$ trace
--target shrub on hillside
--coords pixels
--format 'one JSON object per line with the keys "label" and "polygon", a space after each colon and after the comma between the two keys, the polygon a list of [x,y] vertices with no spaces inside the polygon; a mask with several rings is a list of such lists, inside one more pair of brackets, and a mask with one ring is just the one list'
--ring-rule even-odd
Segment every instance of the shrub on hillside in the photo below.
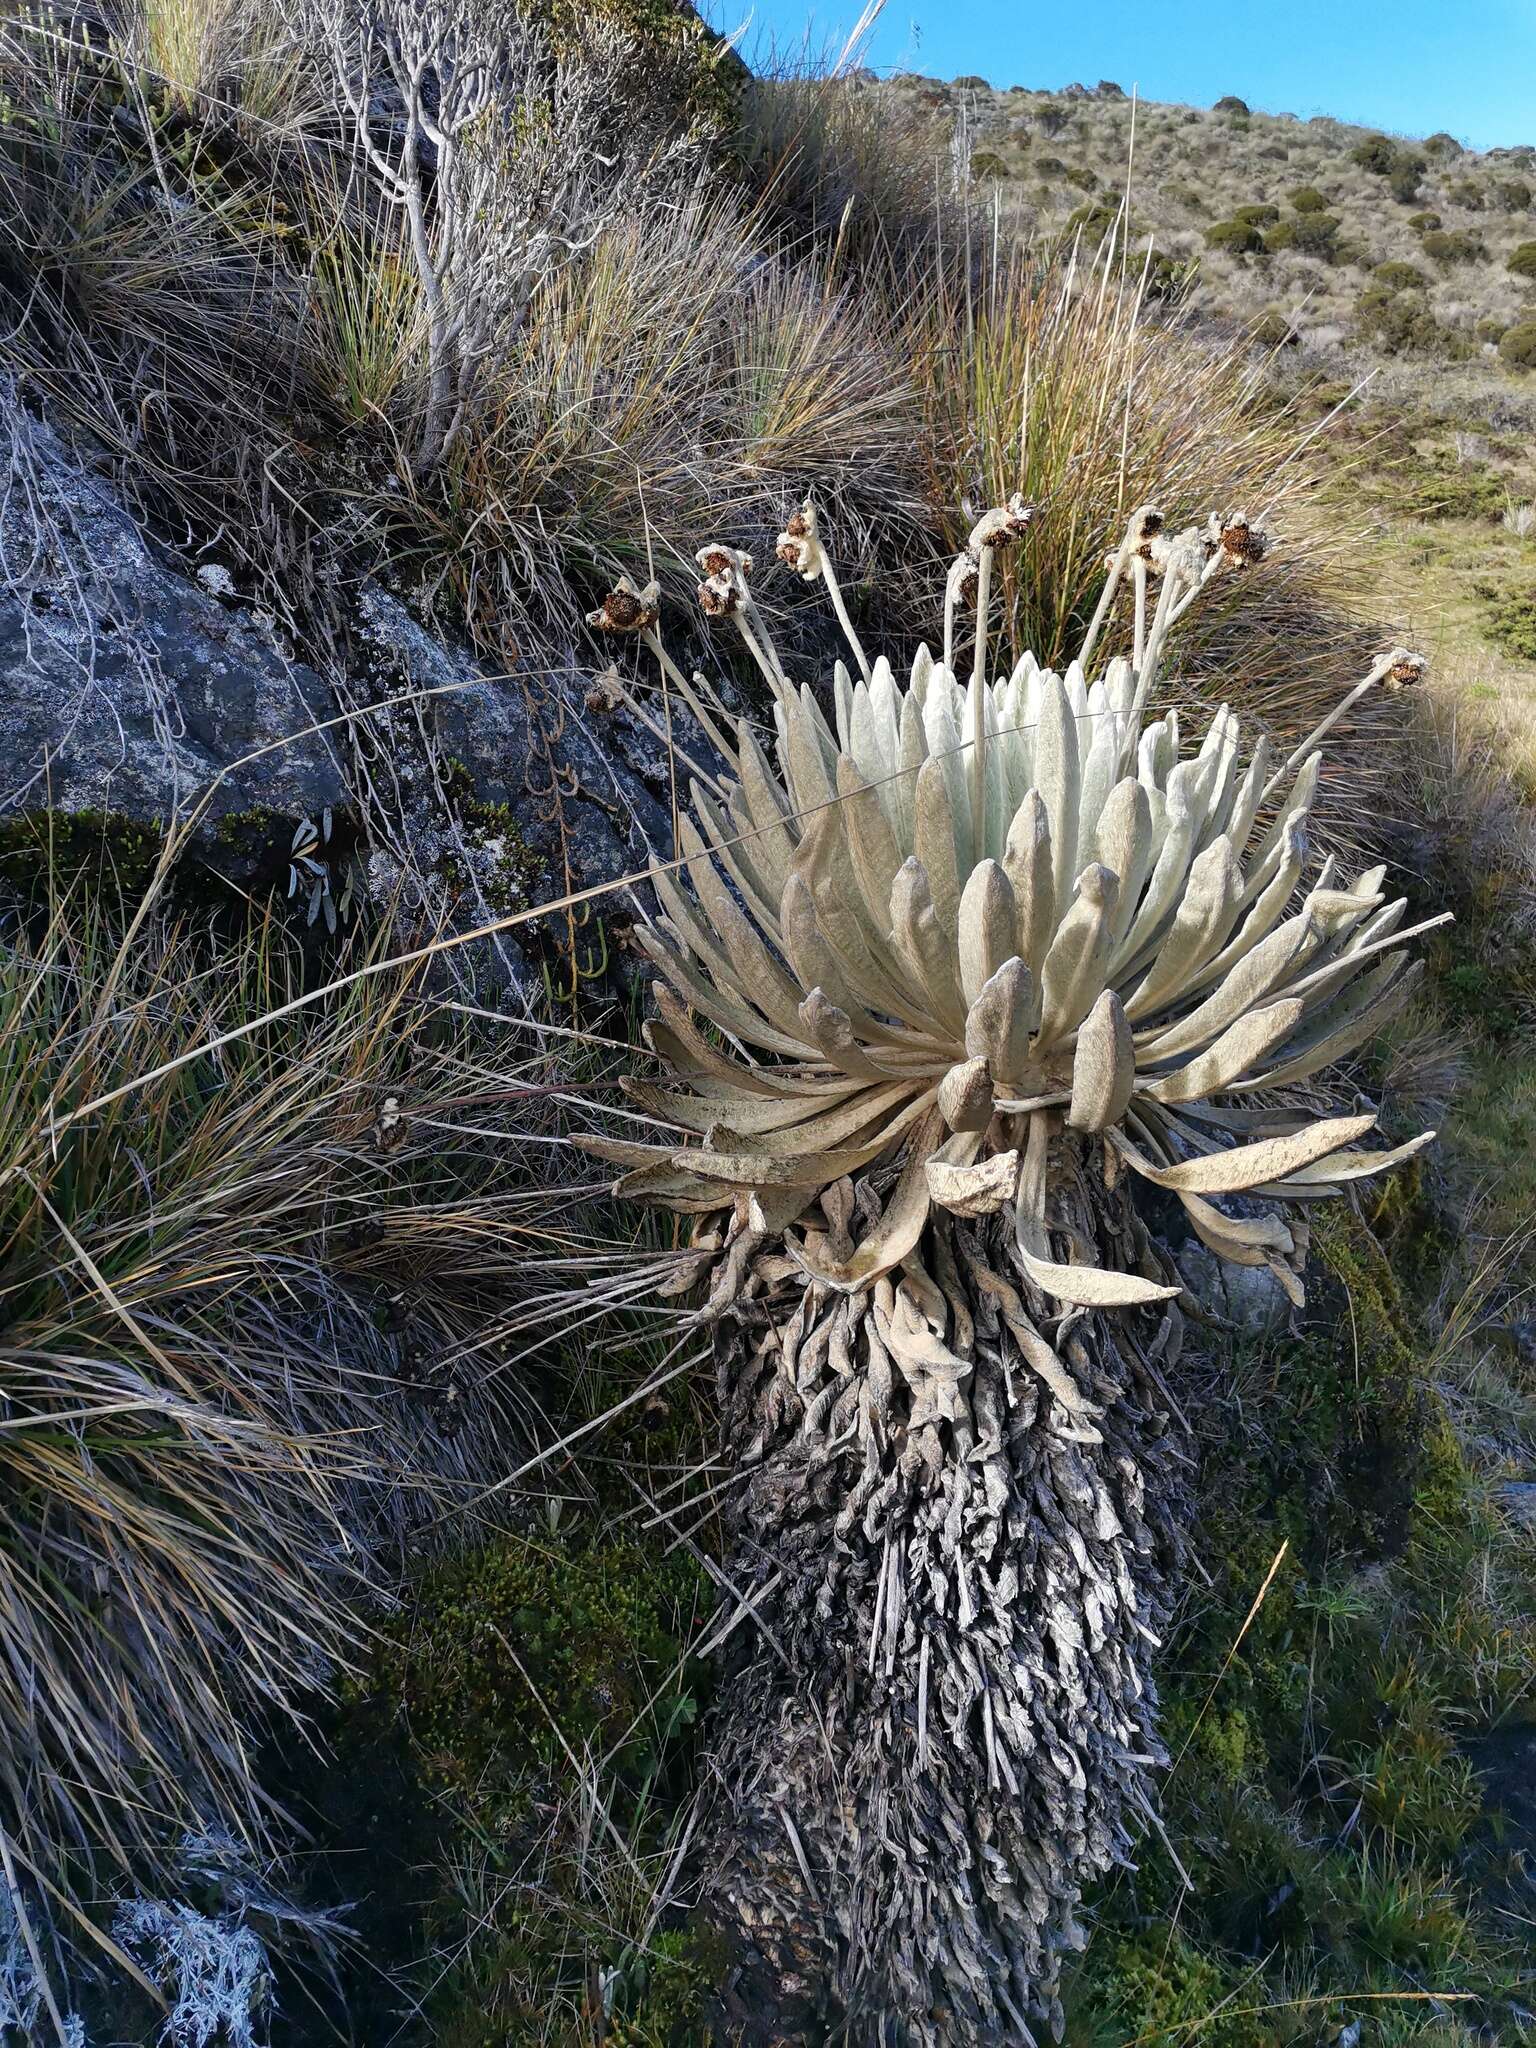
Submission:
{"label": "shrub on hillside", "polygon": [[1398,158],[1398,147],[1388,136],[1376,134],[1363,139],[1349,151],[1350,160],[1360,167],[1377,174],[1386,175],[1394,169]]}
{"label": "shrub on hillside", "polygon": [[[1376,284],[1364,291],[1355,302],[1355,323],[1358,335],[1386,354],[1423,356],[1442,360],[1459,358],[1467,353],[1466,338],[1437,320],[1422,291],[1416,289],[1396,290],[1385,284]],[[1407,268],[1388,264],[1384,269]]]}
{"label": "shrub on hillside", "polygon": [[1326,210],[1328,202],[1323,193],[1314,187],[1302,186],[1291,191],[1288,196],[1291,205],[1298,214],[1312,214],[1321,213]]}
{"label": "shrub on hillside", "polygon": [[1477,321],[1475,331],[1478,341],[1496,345],[1508,330],[1510,323],[1497,316],[1485,316]]}
{"label": "shrub on hillside", "polygon": [[1279,207],[1265,203],[1251,203],[1235,208],[1231,219],[1258,228],[1268,227],[1280,219]]}
{"label": "shrub on hillside", "polygon": [[1297,223],[1293,220],[1281,220],[1263,232],[1263,241],[1266,254],[1278,254],[1295,248]]}
{"label": "shrub on hillside", "polygon": [[1388,188],[1393,198],[1403,204],[1412,204],[1420,197],[1421,165],[1416,161],[1401,160],[1392,170],[1388,178]]}
{"label": "shrub on hillside", "polygon": [[1010,168],[1003,158],[993,151],[981,150],[974,154],[971,161],[971,177],[977,181],[1000,180],[1011,176]]}
{"label": "shrub on hillside", "polygon": [[1079,236],[1086,248],[1097,248],[1114,227],[1119,217],[1118,209],[1102,202],[1090,202],[1074,210],[1063,225],[1063,239],[1067,241]]}
{"label": "shrub on hillside", "polygon": [[1265,252],[1265,239],[1255,226],[1237,219],[1212,224],[1204,230],[1204,238],[1207,248],[1241,256]]}
{"label": "shrub on hillside", "polygon": [[1510,368],[1522,371],[1536,369],[1536,321],[1524,321],[1506,330],[1499,341],[1498,348],[1500,359]]}
{"label": "shrub on hillside", "polygon": [[1411,216],[1407,223],[1408,227],[1418,233],[1424,233],[1439,230],[1443,225],[1442,217],[1438,213],[1431,211],[1422,211]]}
{"label": "shrub on hillside", "polygon": [[1460,156],[1463,152],[1463,147],[1455,138],[1445,131],[1438,131],[1425,139],[1423,147],[1427,154],[1436,159],[1444,160]]}
{"label": "shrub on hillside", "polygon": [[1252,336],[1255,343],[1262,347],[1298,346],[1299,337],[1291,321],[1276,308],[1268,308],[1253,325]]}
{"label": "shrub on hillside", "polygon": [[1078,189],[1087,192],[1092,192],[1099,188],[1101,181],[1097,173],[1091,168],[1085,165],[1075,165],[1067,168],[1065,175],[1068,182]]}
{"label": "shrub on hillside", "polygon": [[1506,267],[1514,275],[1525,280],[1536,280],[1536,241],[1529,241],[1519,245],[1510,255]]}
{"label": "shrub on hillside", "polygon": [[1465,178],[1450,181],[1447,188],[1450,196],[1457,204],[1468,210],[1479,211],[1484,210],[1486,195],[1483,186],[1474,179]]}
{"label": "shrub on hillside", "polygon": [[1386,261],[1374,268],[1373,277],[1378,284],[1394,291],[1410,290],[1424,287],[1427,281],[1423,274],[1413,265],[1403,261]]}
{"label": "shrub on hillside", "polygon": [[1330,261],[1338,260],[1337,238],[1341,220],[1334,214],[1312,212],[1300,215],[1292,225],[1294,229],[1293,245],[1298,252]]}
{"label": "shrub on hillside", "polygon": [[1502,205],[1510,211],[1525,211],[1531,207],[1533,195],[1531,185],[1522,179],[1500,181],[1494,189]]}
{"label": "shrub on hillside", "polygon": [[1218,113],[1235,114],[1247,116],[1251,110],[1245,101],[1236,95],[1225,95],[1214,103],[1213,111]]}
{"label": "shrub on hillside", "polygon": [[1459,230],[1438,230],[1424,234],[1422,244],[1425,254],[1438,263],[1445,266],[1474,262],[1485,257],[1486,252],[1480,241],[1468,232]]}

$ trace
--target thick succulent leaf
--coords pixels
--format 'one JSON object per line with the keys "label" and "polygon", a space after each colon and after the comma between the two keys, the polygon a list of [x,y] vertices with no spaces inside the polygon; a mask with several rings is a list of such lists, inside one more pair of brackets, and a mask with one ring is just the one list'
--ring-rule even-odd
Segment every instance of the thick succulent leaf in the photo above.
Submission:
{"label": "thick succulent leaf", "polygon": [[1107,989],[1099,997],[1078,1032],[1073,1064],[1071,1101],[1066,1120],[1073,1129],[1097,1132],[1120,1120],[1129,1105],[1136,1081],[1135,1050],[1131,1030],[1118,995]]}
{"label": "thick succulent leaf", "polygon": [[650,1115],[667,1124],[702,1134],[724,1122],[753,1135],[787,1128],[860,1097],[865,1092],[860,1081],[832,1076],[805,1081],[793,1095],[765,1096],[740,1091],[717,1082],[697,1082],[685,1089],[665,1087],[633,1075],[622,1080],[624,1094]]}

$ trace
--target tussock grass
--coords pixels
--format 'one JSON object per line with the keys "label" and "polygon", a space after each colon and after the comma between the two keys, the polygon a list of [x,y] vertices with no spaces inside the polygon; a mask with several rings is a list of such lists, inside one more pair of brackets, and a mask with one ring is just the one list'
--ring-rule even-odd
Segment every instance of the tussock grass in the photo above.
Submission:
{"label": "tussock grass", "polygon": [[[258,1838],[275,1818],[253,1768],[260,1714],[303,1720],[304,1702],[358,1647],[353,1602],[391,1579],[401,1540],[491,1470],[491,1441],[520,1434],[494,1370],[456,1378],[451,1356],[521,1284],[518,1206],[491,1188],[483,1111],[462,1135],[448,1106],[466,1087],[448,1044],[431,1044],[407,974],[356,982],[342,997],[71,1121],[71,1111],[181,1047],[292,994],[300,967],[271,925],[213,954],[193,935],[147,917],[128,938],[86,900],[58,899],[36,929],[13,925],[0,952],[0,1368],[5,1509],[0,1514],[0,1824],[26,1867],[52,1882],[75,1851],[105,1852],[122,1867],[164,1854],[178,1827],[225,1823]],[[397,1126],[385,1109],[392,1088],[405,1104]],[[379,1312],[391,1287],[404,1308]]]}

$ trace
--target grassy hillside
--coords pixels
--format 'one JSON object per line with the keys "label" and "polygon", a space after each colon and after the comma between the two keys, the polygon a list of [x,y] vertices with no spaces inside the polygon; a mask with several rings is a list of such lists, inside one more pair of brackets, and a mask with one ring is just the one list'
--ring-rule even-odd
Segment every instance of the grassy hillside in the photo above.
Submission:
{"label": "grassy hillside", "polygon": [[1383,357],[1502,364],[1517,371],[1536,362],[1536,214],[1536,146],[1473,153],[1444,133],[1421,139],[1390,136],[1332,119],[1250,111],[1235,95],[1208,109],[1130,100],[1113,84],[1051,92],[966,78],[947,83],[905,74],[871,87],[893,119],[924,129],[1008,227],[1036,235],[1099,234],[1130,188],[1132,238],[1138,257],[1151,240],[1153,290],[1185,289],[1198,310],[1317,346],[1355,345]]}

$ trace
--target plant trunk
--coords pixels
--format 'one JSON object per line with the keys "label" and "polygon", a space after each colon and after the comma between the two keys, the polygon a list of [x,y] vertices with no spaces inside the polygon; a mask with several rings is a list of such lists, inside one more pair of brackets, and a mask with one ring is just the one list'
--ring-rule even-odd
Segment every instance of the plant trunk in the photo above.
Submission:
{"label": "plant trunk", "polygon": [[[1031,1288],[1015,1255],[1010,1218],[961,1219],[935,1212],[913,1259],[870,1292],[850,1297],[811,1284],[778,1244],[737,1219],[717,1260],[710,1302],[727,1440],[746,1472],[731,1507],[730,1583],[753,1607],[724,1678],[712,1744],[714,1796],[703,1859],[707,1907],[730,1940],[738,1967],[724,2020],[732,2039],[805,2042],[826,2029],[851,2042],[918,2048],[1027,2042],[1062,2023],[1056,1987],[1061,1952],[1082,1946],[1074,1911],[1084,1883],[1126,1859],[1159,1763],[1150,1662],[1182,1562],[1189,1443],[1161,1383],[1181,1334],[1177,1310],[1069,1312]],[[1069,1133],[1053,1141],[1051,1225],[1073,1256],[1125,1271],[1148,1266],[1147,1243],[1123,1193],[1106,1186],[1100,1149]]]}

